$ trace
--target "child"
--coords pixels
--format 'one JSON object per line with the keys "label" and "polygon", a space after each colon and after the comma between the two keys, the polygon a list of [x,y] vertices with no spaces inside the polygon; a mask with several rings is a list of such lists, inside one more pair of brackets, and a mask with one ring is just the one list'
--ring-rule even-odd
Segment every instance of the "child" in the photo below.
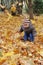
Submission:
{"label": "child", "polygon": [[5,15],[11,16],[9,12],[6,8],[7,7],[0,4],[0,7],[3,12],[7,14]]}
{"label": "child", "polygon": [[12,15],[16,15],[16,6],[13,4],[12,3],[11,9],[11,13]]}
{"label": "child", "polygon": [[4,11],[6,7],[0,4],[0,7],[2,11]]}
{"label": "child", "polygon": [[20,32],[23,32],[24,30],[24,38],[23,36],[24,41],[29,40],[30,41],[34,41],[34,37],[36,32],[33,25],[32,25],[31,21],[26,18],[23,23],[20,29]]}

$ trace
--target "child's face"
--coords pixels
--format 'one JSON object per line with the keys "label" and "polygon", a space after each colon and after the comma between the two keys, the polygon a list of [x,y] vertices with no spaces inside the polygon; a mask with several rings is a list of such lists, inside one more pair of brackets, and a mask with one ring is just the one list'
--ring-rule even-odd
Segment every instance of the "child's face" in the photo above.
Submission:
{"label": "child's face", "polygon": [[29,23],[24,23],[23,26],[24,27],[26,28],[29,27]]}

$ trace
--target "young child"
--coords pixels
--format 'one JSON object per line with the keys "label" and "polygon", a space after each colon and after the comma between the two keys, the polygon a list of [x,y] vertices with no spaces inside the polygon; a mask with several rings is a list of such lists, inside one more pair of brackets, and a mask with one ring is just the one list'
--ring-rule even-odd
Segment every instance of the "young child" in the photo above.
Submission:
{"label": "young child", "polygon": [[24,41],[28,40],[32,42],[33,40],[34,42],[34,36],[35,38],[36,31],[33,25],[32,26],[32,22],[26,18],[23,23],[20,29],[20,32],[23,32],[24,30],[24,38],[23,36]]}
{"label": "young child", "polygon": [[0,4],[0,7],[2,11],[4,11],[6,7]]}
{"label": "young child", "polygon": [[15,4],[12,4],[11,9],[11,13],[13,16],[16,15],[16,8]]}

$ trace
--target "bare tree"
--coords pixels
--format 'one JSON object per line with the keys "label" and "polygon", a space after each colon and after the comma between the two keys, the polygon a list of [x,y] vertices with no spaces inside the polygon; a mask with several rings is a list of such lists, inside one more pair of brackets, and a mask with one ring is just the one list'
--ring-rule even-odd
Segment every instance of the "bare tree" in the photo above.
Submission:
{"label": "bare tree", "polygon": [[28,4],[29,10],[30,19],[33,19],[33,10],[32,5],[33,7],[32,2],[32,0],[28,0]]}

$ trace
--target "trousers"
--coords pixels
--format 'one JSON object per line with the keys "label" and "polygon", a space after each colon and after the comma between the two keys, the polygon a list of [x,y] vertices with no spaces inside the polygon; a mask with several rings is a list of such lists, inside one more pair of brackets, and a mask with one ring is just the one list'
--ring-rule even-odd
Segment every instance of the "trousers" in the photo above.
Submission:
{"label": "trousers", "polygon": [[34,41],[34,38],[33,33],[29,33],[29,34],[25,32],[24,37],[25,42],[26,40],[33,41]]}

